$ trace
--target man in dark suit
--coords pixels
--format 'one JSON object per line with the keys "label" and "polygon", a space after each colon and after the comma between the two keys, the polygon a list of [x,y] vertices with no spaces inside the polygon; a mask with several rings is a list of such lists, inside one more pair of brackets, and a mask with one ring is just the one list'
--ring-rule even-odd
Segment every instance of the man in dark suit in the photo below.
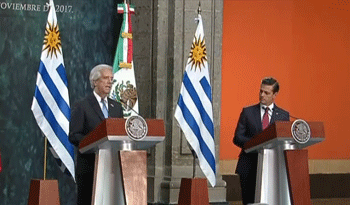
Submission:
{"label": "man in dark suit", "polygon": [[[112,67],[103,64],[95,66],[91,71],[90,76],[90,82],[93,92],[82,100],[78,101],[72,109],[70,127],[69,140],[78,148],[80,141],[99,125],[104,119],[110,117],[119,118],[123,117],[123,113],[121,105],[117,102],[107,97],[111,89],[113,78]],[[78,150],[76,169],[76,180],[78,188],[78,204],[84,205],[91,204],[92,197],[93,181],[94,172],[95,154],[81,154]]]}
{"label": "man in dark suit", "polygon": [[257,134],[263,131],[268,125],[273,123],[276,121],[289,121],[289,113],[286,111],[276,106],[274,102],[279,90],[279,83],[273,78],[264,78],[261,83],[259,97],[260,103],[252,106],[243,108],[237,125],[233,142],[234,144],[242,149],[240,153],[236,169],[236,173],[239,174],[242,193],[243,204],[254,203],[255,195],[255,190],[257,169],[258,153],[246,153],[243,149],[244,145]]}

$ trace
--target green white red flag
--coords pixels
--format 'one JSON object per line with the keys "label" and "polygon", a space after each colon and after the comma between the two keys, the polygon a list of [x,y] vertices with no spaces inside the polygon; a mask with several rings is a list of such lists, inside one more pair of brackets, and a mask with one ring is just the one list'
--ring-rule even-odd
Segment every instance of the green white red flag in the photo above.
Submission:
{"label": "green white red flag", "polygon": [[118,4],[118,13],[123,13],[123,22],[121,28],[115,57],[114,61],[113,68],[114,81],[110,92],[109,97],[115,100],[120,101],[123,106],[124,113],[124,117],[128,117],[134,114],[139,111],[138,104],[138,100],[136,84],[134,68],[133,59],[133,48],[131,14],[134,14],[134,9],[133,5],[127,4],[124,0],[124,4]]}

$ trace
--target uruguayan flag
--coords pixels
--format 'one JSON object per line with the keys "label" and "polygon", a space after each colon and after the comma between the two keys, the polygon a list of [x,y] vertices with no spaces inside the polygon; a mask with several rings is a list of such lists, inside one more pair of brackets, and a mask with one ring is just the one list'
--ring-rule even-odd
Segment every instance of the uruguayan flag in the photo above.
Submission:
{"label": "uruguayan flag", "polygon": [[183,80],[177,106],[175,112],[175,116],[187,140],[197,155],[199,160],[199,164],[203,172],[212,186],[214,187],[216,183],[215,143],[214,136],[214,127],[212,107],[212,95],[206,51],[206,44],[205,44],[203,27],[201,15],[198,15],[198,23],[197,28],[184,74]]}
{"label": "uruguayan flag", "polygon": [[74,158],[74,148],[68,139],[70,115],[70,110],[67,78],[64,65],[61,43],[61,39],[54,6],[53,0],[50,0],[50,9],[46,26],[42,52],[36,84],[35,92],[31,108],[38,125],[45,136],[46,136],[52,147],[73,178],[75,177]]}

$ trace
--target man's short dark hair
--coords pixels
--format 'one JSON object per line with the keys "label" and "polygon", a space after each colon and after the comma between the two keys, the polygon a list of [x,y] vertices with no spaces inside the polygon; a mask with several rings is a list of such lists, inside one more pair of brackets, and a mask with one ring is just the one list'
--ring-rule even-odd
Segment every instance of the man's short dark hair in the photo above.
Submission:
{"label": "man's short dark hair", "polygon": [[271,77],[268,77],[264,78],[261,82],[261,84],[268,85],[272,85],[273,87],[273,93],[279,92],[279,84],[277,80]]}

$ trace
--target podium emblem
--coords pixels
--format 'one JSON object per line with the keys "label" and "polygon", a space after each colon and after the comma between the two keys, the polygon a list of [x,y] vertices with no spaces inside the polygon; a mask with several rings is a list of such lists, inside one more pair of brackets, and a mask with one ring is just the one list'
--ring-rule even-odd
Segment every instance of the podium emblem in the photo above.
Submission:
{"label": "podium emblem", "polygon": [[310,139],[311,133],[310,128],[307,122],[303,120],[299,119],[298,119],[294,121],[291,127],[291,129],[292,135],[295,141],[301,144],[303,144],[307,143]]}
{"label": "podium emblem", "polygon": [[135,115],[137,116],[131,116],[126,120],[125,125],[126,133],[128,134],[129,138],[133,140],[138,141],[142,140],[147,135],[148,131],[148,127],[146,121],[141,116]]}

